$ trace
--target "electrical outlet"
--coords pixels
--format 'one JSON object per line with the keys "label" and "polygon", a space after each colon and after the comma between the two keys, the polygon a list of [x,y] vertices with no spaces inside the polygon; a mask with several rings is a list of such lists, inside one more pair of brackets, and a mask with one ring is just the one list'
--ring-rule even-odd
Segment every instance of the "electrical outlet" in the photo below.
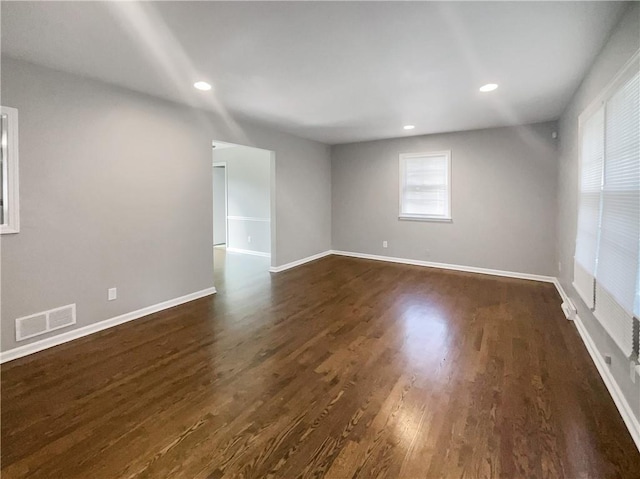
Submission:
{"label": "electrical outlet", "polygon": [[388,247],[388,243],[385,239],[382,243],[383,248],[387,248]]}
{"label": "electrical outlet", "polygon": [[248,236],[247,239],[247,243],[251,243],[251,236]]}
{"label": "electrical outlet", "polygon": [[604,355],[604,359],[606,364],[609,365],[611,365],[612,361],[612,359],[610,355]]}
{"label": "electrical outlet", "polygon": [[111,301],[117,299],[117,288],[109,288],[108,291],[108,300]]}

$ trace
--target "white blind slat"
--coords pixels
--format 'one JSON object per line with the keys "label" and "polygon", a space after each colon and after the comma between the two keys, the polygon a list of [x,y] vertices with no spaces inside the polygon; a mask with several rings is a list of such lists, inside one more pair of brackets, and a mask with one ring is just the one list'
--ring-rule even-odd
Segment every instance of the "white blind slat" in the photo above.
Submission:
{"label": "white blind slat", "polygon": [[574,279],[573,283],[574,287],[589,308],[594,308],[594,277],[576,262],[574,265]]}
{"label": "white blind slat", "polygon": [[594,314],[610,336],[616,343],[626,356],[630,356],[632,352],[633,347],[631,339],[633,332],[633,317],[619,305],[617,301],[600,285],[596,283],[596,296],[597,300],[596,307]]}

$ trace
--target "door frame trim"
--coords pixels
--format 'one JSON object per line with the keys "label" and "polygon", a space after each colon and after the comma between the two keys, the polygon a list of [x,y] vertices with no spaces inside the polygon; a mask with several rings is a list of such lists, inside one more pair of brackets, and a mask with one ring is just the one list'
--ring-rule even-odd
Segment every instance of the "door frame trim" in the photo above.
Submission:
{"label": "door frame trim", "polygon": [[[229,247],[228,246],[229,242],[228,213],[228,179],[227,162],[212,162],[212,169],[219,168],[224,168],[224,178],[225,190],[224,194],[225,198],[225,215],[224,219],[225,223],[225,246]],[[215,231],[213,231],[213,235],[215,239]],[[215,247],[215,241],[213,245]],[[213,169],[212,172],[213,175]]]}

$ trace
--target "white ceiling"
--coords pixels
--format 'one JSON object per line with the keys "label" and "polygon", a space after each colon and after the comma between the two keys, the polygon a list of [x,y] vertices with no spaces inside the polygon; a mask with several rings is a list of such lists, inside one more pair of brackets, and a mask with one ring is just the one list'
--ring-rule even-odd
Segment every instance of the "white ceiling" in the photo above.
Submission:
{"label": "white ceiling", "polygon": [[[2,2],[2,54],[95,78],[165,98],[197,105],[239,118],[249,118],[272,127],[330,144],[543,121],[558,118],[625,7],[620,2],[471,2],[467,3],[385,2],[267,2],[261,3],[245,2]],[[202,79],[214,84],[214,90],[203,93],[192,88],[193,81]],[[477,88],[490,81],[501,85],[494,93],[480,93]],[[401,127],[413,123],[417,128],[407,132]]]}

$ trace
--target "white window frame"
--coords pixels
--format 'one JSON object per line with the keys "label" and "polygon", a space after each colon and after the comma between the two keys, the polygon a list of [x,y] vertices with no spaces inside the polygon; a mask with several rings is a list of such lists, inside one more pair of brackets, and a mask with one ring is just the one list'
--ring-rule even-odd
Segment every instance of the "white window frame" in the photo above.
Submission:
{"label": "white window frame", "polygon": [[[452,186],[451,163],[451,150],[445,150],[443,151],[437,151],[414,153],[403,153],[399,155],[399,219],[404,220],[420,221],[439,222],[452,222]],[[447,210],[444,215],[408,214],[403,212],[403,192],[405,187],[404,180],[405,178],[406,160],[413,158],[436,157],[440,157],[445,156],[447,160],[447,194],[448,198],[447,205]]]}
{"label": "white window frame", "polygon": [[3,151],[3,160],[2,190],[5,194],[3,205],[3,224],[0,225],[0,234],[12,234],[20,232],[19,209],[19,165],[18,142],[18,110],[14,108],[2,106],[0,108],[2,116],[6,115],[7,121],[7,128],[1,130],[0,146]]}

